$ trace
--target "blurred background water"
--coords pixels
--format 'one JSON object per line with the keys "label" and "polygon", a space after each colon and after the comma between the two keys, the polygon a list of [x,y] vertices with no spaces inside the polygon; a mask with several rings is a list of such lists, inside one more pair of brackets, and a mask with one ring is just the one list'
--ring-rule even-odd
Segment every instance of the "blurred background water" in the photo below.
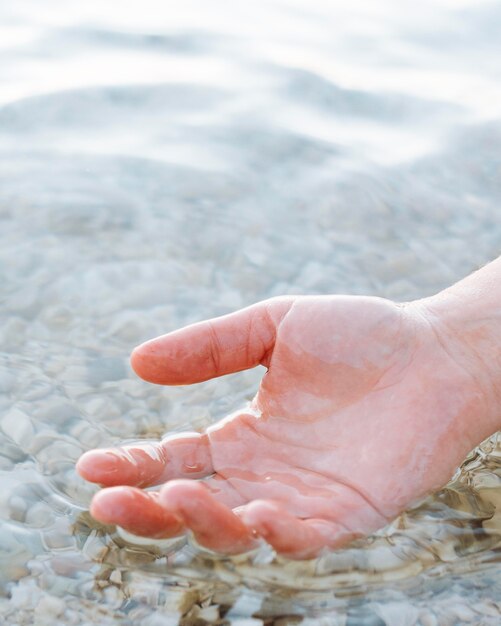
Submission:
{"label": "blurred background water", "polygon": [[226,560],[186,544],[161,548],[127,544],[113,529],[95,525],[86,511],[93,489],[76,476],[73,462],[87,449],[126,440],[157,437],[168,431],[203,428],[252,397],[262,372],[247,372],[190,388],[162,389],[137,380],[128,367],[128,353],[137,343],[190,322],[224,313],[276,294],[342,293],[379,295],[402,301],[434,293],[499,254],[501,229],[501,4],[480,0],[395,1],[257,0],[78,2],[74,0],[6,0],[0,8],[0,622],[7,624],[251,624],[310,624],[401,626],[467,623],[499,624],[501,609],[500,549],[501,449],[495,437],[473,453],[448,487],[367,541],[312,562],[287,564],[266,551]]}

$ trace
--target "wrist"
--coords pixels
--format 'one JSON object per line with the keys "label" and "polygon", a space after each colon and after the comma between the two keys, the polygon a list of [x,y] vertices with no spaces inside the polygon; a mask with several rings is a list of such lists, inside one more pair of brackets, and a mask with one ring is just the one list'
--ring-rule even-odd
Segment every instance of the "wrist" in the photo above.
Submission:
{"label": "wrist", "polygon": [[[438,341],[451,357],[468,375],[472,389],[478,399],[467,418],[476,422],[478,443],[501,428],[501,263],[495,268],[488,266],[464,280],[435,295],[412,303],[413,307],[420,312],[432,326]],[[499,287],[492,288],[492,270],[500,270]]]}

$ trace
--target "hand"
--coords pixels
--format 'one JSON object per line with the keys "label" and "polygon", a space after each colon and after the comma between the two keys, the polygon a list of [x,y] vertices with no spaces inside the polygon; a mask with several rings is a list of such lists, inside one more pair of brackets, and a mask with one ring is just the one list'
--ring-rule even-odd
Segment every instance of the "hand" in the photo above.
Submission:
{"label": "hand", "polygon": [[[381,527],[416,500],[446,483],[469,451],[487,434],[479,433],[474,416],[482,407],[482,391],[466,366],[451,355],[446,338],[426,314],[426,308],[412,304],[400,305],[375,297],[321,296],[275,298],[226,316],[193,325],[140,345],[132,354],[132,366],[143,379],[163,385],[191,384],[261,364],[269,368],[250,407],[219,421],[204,433],[186,433],[168,437],[160,443],[86,452],[78,462],[78,472],[86,479],[108,487],[95,494],[90,513],[101,522],[116,524],[133,533],[154,538],[175,536],[189,529],[201,545],[230,555],[251,549],[260,535],[280,553],[291,558],[313,558],[324,548],[336,548]],[[140,489],[164,483],[159,493]]]}

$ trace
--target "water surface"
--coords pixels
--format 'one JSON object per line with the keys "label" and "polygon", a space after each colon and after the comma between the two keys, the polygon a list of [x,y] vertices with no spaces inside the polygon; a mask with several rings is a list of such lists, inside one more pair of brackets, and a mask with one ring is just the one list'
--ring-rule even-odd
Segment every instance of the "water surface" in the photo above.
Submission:
{"label": "water surface", "polygon": [[267,551],[226,560],[187,544],[153,548],[128,544],[112,529],[96,525],[86,511],[94,489],[76,476],[73,463],[88,448],[157,437],[168,431],[203,428],[251,399],[263,371],[246,372],[190,388],[158,388],[137,380],[128,367],[130,348],[157,334],[279,294],[345,293],[378,295],[404,301],[434,293],[499,254],[501,182],[501,75],[499,33],[501,10],[498,3],[478,1],[384,2],[303,0],[140,2],[117,3],[20,0],[0,6],[0,517],[0,623],[15,624],[37,617],[41,622],[157,625],[250,618],[290,616],[280,623],[325,619],[330,624],[410,624],[499,623],[501,595],[500,552],[501,447],[495,438],[473,454],[449,486],[367,541],[309,563],[286,563]]}

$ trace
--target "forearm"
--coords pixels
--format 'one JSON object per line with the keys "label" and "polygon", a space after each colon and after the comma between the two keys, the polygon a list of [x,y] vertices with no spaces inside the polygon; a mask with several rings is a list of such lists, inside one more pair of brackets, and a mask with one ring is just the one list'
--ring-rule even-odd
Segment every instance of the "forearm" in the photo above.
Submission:
{"label": "forearm", "polygon": [[483,414],[475,416],[479,423],[479,431],[486,436],[501,429],[501,256],[494,261],[457,283],[437,294],[413,303],[424,310],[440,338],[442,344],[459,364],[471,374],[485,401],[485,408],[479,409]]}

